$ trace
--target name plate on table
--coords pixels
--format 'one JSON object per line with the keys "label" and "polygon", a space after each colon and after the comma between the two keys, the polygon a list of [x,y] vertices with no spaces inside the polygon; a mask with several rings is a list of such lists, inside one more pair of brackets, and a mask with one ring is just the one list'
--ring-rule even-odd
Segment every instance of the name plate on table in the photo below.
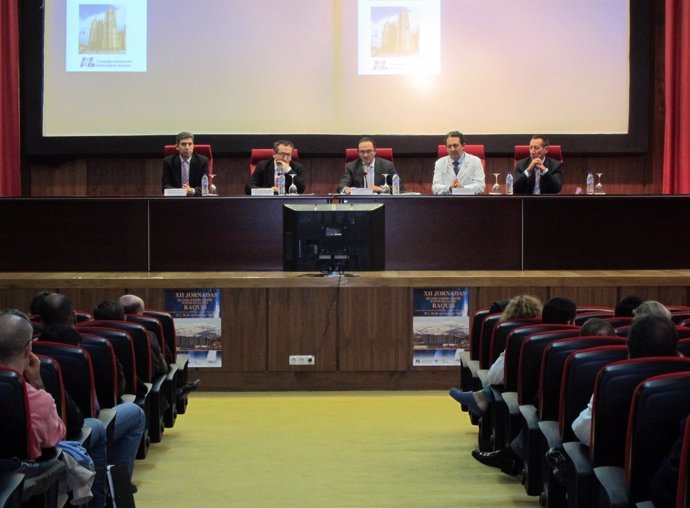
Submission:
{"label": "name plate on table", "polygon": [[185,197],[187,194],[186,190],[181,188],[167,188],[169,189],[164,189],[164,196],[167,197]]}
{"label": "name plate on table", "polygon": [[252,188],[251,193],[252,196],[273,196],[274,192],[272,188]]}
{"label": "name plate on table", "polygon": [[474,189],[462,188],[453,188],[452,191],[452,195],[474,195],[475,193]]}
{"label": "name plate on table", "polygon": [[351,187],[351,191],[350,194],[353,195],[373,195],[373,190],[369,188],[363,188]]}

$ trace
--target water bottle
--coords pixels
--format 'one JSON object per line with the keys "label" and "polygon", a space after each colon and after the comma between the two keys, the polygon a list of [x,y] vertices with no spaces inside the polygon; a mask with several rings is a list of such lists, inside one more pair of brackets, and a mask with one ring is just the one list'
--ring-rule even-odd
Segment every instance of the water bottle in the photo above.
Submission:
{"label": "water bottle", "polygon": [[207,174],[203,174],[201,181],[201,192],[202,196],[208,196],[209,192],[209,180]]}
{"label": "water bottle", "polygon": [[400,179],[398,174],[394,173],[392,177],[392,194],[395,195],[399,195],[400,193]]}
{"label": "water bottle", "polygon": [[278,180],[278,194],[281,195],[285,195],[285,175],[282,171],[279,175]]}
{"label": "water bottle", "polygon": [[594,179],[592,170],[589,170],[587,175],[586,182],[586,194],[589,195],[593,195],[594,193]]}
{"label": "water bottle", "polygon": [[513,176],[511,172],[507,172],[509,173],[506,176],[506,194],[509,195],[513,195]]}

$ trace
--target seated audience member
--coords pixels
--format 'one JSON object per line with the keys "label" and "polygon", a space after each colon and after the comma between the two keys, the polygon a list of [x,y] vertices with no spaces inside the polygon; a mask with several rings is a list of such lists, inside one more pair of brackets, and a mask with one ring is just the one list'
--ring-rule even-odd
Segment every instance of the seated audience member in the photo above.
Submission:
{"label": "seated audience member", "polygon": [[[145,307],[145,302],[139,296],[131,294],[121,295],[119,301],[125,314],[140,315],[144,315]],[[197,388],[201,382],[198,378],[185,384],[177,388],[177,396],[179,397]]]}
{"label": "seated audience member", "polygon": [[633,310],[634,320],[635,320],[648,315],[664,317],[671,319],[672,315],[668,308],[661,303],[657,301],[652,300],[648,300],[643,302],[637,307]]}
{"label": "seated audience member", "polygon": [[[520,295],[511,299],[505,308],[500,318],[500,322],[510,321],[528,318],[534,318],[539,316],[542,312],[542,304],[537,298],[527,295]],[[481,390],[474,392],[463,392],[455,388],[451,388],[449,395],[460,403],[466,405],[470,411],[477,416],[481,416],[488,408],[491,401],[491,386],[486,386]],[[488,378],[490,384],[503,384],[503,362],[504,352],[502,352],[498,359],[493,363],[489,371]]]}
{"label": "seated audience member", "polygon": [[628,295],[620,299],[620,300],[616,305],[614,313],[614,316],[619,317],[633,317],[634,315],[633,311],[639,306],[642,302],[641,298],[635,295]]}
{"label": "seated audience member", "polygon": [[289,187],[293,182],[297,188],[297,192],[300,194],[304,193],[305,187],[303,175],[304,169],[300,163],[292,160],[292,156],[294,145],[291,141],[285,140],[279,140],[274,143],[273,148],[274,153],[273,158],[259,162],[245,187],[245,193],[249,195],[254,188],[272,188],[275,195],[278,194],[278,177],[281,173],[285,175],[285,192],[288,193]]}
{"label": "seated audience member", "polygon": [[180,132],[176,138],[176,147],[177,153],[163,158],[162,187],[163,190],[171,188],[180,188],[185,189],[188,196],[195,195],[201,195],[201,181],[204,174],[208,175],[208,158],[202,155],[194,153],[194,134],[187,132]]}
{"label": "seated audience member", "polygon": [[448,155],[437,160],[435,164],[432,185],[432,193],[436,195],[451,194],[453,188],[462,188],[471,189],[475,194],[482,193],[485,188],[485,175],[482,164],[481,159],[464,151],[465,141],[464,135],[458,131],[451,131],[445,137],[444,141],[447,149]]}
{"label": "seated audience member", "polygon": [[29,459],[36,459],[41,456],[41,449],[56,446],[60,440],[64,439],[66,434],[66,428],[64,423],[58,415],[54,399],[49,393],[45,391],[40,372],[40,360],[32,351],[32,339],[33,329],[28,318],[19,311],[12,309],[0,311],[0,366],[12,369],[23,375],[26,382],[27,403],[31,416],[32,447],[29,451]]}
{"label": "seated audience member", "polygon": [[562,185],[561,178],[561,172],[562,166],[561,162],[547,156],[549,141],[545,135],[533,135],[529,144],[530,157],[517,161],[515,169],[516,176],[513,187],[515,194],[535,195],[540,194],[558,194],[561,190]]}
{"label": "seated audience member", "polygon": [[582,326],[580,332],[580,336],[615,336],[614,328],[610,323],[599,318],[589,318]]}
{"label": "seated audience member", "polygon": [[47,291],[43,291],[34,296],[30,303],[30,314],[33,316],[40,316],[40,307],[46,297],[51,293]]}
{"label": "seated audience member", "polygon": [[[385,159],[376,157],[376,151],[375,142],[370,137],[362,137],[358,142],[358,148],[359,158],[347,164],[343,175],[337,189],[338,193],[350,194],[352,187],[372,189],[373,193],[381,193],[384,182],[384,174],[388,175],[389,186],[392,186],[392,175],[397,173],[392,162]],[[400,193],[403,189],[402,179],[400,182]]]}
{"label": "seated audience member", "polygon": [[[634,358],[668,356],[678,356],[678,335],[675,325],[670,318],[653,313],[643,314],[633,320],[627,340],[628,358]],[[592,397],[588,405],[572,423],[572,428],[577,438],[584,444],[589,446],[590,441],[592,417]],[[655,310],[659,310],[656,306],[652,306]]]}
{"label": "seated audience member", "polygon": [[[146,424],[145,412],[138,406],[130,402],[124,402],[114,406],[115,414],[114,438],[111,448],[113,453],[108,456],[108,464],[125,463],[131,478],[134,467],[134,461]],[[45,298],[41,308],[40,316],[45,327],[39,339],[75,345],[79,345],[81,341],[81,335],[75,326],[74,311],[71,303],[65,295],[57,293],[52,293]],[[84,424],[92,429],[92,439],[95,434],[105,440],[105,429],[102,422],[95,418],[84,418]],[[105,486],[105,476],[99,478],[99,469],[105,471],[105,461],[99,465],[97,456],[92,456],[97,471],[94,489],[99,481]]]}
{"label": "seated audience member", "polygon": [[[572,324],[576,314],[576,305],[572,300],[561,297],[555,297],[548,300],[541,311],[542,322],[548,324]],[[491,401],[491,388],[488,386],[477,392],[462,392],[455,388],[450,389],[450,394],[456,401],[467,406],[473,414],[480,416],[487,410]],[[503,351],[491,366],[487,377],[490,385],[503,385],[505,351]],[[517,317],[501,318],[501,321],[512,320],[539,316],[539,311],[529,299],[539,302],[532,297],[522,297],[529,304]],[[504,313],[511,307],[510,302]]]}

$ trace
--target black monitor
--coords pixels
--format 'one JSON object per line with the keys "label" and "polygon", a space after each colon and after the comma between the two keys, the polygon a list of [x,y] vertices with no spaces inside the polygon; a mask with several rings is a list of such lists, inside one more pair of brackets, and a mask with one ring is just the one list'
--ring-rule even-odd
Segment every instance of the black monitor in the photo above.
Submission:
{"label": "black monitor", "polygon": [[323,204],[321,205],[283,205],[284,271],[316,271],[326,273],[341,273],[345,271],[385,271],[385,217],[383,204]]}

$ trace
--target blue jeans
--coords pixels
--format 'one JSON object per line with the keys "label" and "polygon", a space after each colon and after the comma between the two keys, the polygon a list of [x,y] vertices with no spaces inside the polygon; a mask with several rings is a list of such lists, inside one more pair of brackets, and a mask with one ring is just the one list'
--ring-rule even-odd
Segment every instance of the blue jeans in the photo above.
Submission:
{"label": "blue jeans", "polygon": [[112,455],[109,459],[109,464],[125,463],[131,479],[134,467],[134,462],[137,452],[146,424],[145,413],[140,407],[133,403],[129,402],[125,402],[114,406],[116,414],[112,447]]}
{"label": "blue jeans", "polygon": [[94,463],[95,471],[96,475],[91,489],[94,497],[89,504],[90,507],[102,508],[106,506],[106,486],[107,446],[107,440],[105,428],[103,424],[100,420],[93,418],[84,418],[84,426],[91,429],[89,454]]}

